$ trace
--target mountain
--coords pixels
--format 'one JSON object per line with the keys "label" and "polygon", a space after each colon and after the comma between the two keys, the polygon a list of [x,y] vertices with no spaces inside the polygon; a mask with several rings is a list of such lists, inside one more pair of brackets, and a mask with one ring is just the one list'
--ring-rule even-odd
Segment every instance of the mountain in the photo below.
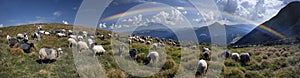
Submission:
{"label": "mountain", "polygon": [[171,29],[166,26],[162,25],[164,24],[154,23],[148,23],[148,26],[141,26],[137,28],[136,29],[133,33],[133,34],[143,36],[148,36],[160,38],[170,39],[177,40],[177,38],[175,34]]}
{"label": "mountain", "polygon": [[[134,34],[142,36],[150,36],[154,37],[170,39],[177,40],[177,36],[173,33],[176,31],[178,33],[184,33],[188,30],[184,28],[181,28],[173,31],[165,26],[161,24],[150,23],[152,24],[148,24],[148,26],[142,26],[137,28],[133,33]],[[254,27],[253,26],[248,24],[239,24],[235,25],[224,25],[226,32],[227,39],[227,43],[231,43],[236,41],[238,39],[245,35],[251,31],[250,29]],[[194,30],[197,36],[199,42],[208,43],[212,42],[211,41],[210,34],[208,27],[208,26],[204,26],[199,28],[194,27]],[[215,23],[211,25],[208,25],[210,26],[214,25],[221,26],[223,25],[219,23]],[[186,33],[189,34],[191,33]]]}
{"label": "mountain", "polygon": [[[300,3],[299,1],[295,1],[290,3],[289,4],[280,10],[278,14],[269,20],[260,25],[253,30],[249,33],[243,37],[235,43],[232,45],[237,45],[254,44],[259,44],[272,41],[276,41],[284,39],[294,39],[299,40],[300,38],[300,31],[299,33],[300,27]],[[267,28],[271,28],[270,29],[275,31],[271,32],[268,30],[265,29]],[[277,34],[279,33],[283,35],[285,37],[281,37]],[[277,31],[278,33],[276,33]]]}

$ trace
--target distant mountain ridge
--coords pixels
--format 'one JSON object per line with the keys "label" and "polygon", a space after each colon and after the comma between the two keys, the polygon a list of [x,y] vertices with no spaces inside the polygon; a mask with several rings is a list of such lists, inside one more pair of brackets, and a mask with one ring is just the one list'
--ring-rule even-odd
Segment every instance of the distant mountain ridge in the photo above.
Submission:
{"label": "distant mountain ridge", "polygon": [[261,44],[267,42],[281,40],[283,40],[283,38],[277,37],[276,34],[270,34],[270,32],[266,33],[268,31],[261,31],[262,26],[266,26],[266,27],[271,29],[281,34],[286,38],[298,40],[300,40],[300,1],[296,1],[289,3],[289,4],[280,10],[278,14],[269,20],[257,27],[248,34],[243,37],[235,43],[232,45],[238,45],[257,44]]}
{"label": "distant mountain ridge", "polygon": [[[150,36],[154,37],[163,38],[169,39],[178,40],[177,37],[172,30],[161,24],[152,24],[148,26],[142,26],[137,28],[133,33],[134,34],[144,36]],[[224,25],[226,31],[227,41],[228,44],[232,42],[234,42],[241,37],[245,35],[251,31],[251,28],[253,28],[253,25],[247,24],[239,24],[235,25]],[[204,26],[199,28],[195,27],[193,27],[198,29],[194,29],[195,32],[199,42],[206,43],[211,43],[211,39],[210,34],[208,27],[209,26]],[[188,30],[183,28],[175,32],[179,33],[183,33]],[[221,24],[216,22],[215,25],[223,25]]]}

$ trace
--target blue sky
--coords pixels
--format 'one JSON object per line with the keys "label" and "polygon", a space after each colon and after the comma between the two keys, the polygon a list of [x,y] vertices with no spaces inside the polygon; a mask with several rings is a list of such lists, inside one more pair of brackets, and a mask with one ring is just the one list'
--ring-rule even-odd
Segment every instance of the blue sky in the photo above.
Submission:
{"label": "blue sky", "polygon": [[77,10],[80,5],[82,1],[83,0],[0,0],[0,11],[1,9],[0,16],[0,24],[2,24],[5,26],[18,25],[32,23],[54,22],[58,22],[60,23],[64,20],[69,21],[73,21],[76,14]]}
{"label": "blue sky", "polygon": [[[73,24],[77,11],[81,4],[83,0],[0,0],[0,25],[9,26],[36,23],[44,23],[49,22],[62,23],[62,21],[66,21],[70,24]],[[275,15],[278,11],[288,3],[292,1],[300,1],[298,0],[214,0],[218,7],[220,11],[230,13],[247,19],[252,20],[259,22],[263,22],[269,19]],[[110,5],[104,12],[103,17],[105,17],[123,12],[136,5],[141,4],[147,2],[157,2],[162,3],[176,7],[180,6],[187,7],[192,7],[188,0],[114,0]],[[225,16],[226,20],[222,19],[218,21],[224,21],[235,22],[239,19],[226,18]],[[193,22],[199,22],[200,18],[189,18],[192,20],[197,20]],[[213,17],[212,14],[207,14],[208,17]],[[215,20],[214,18],[209,20]],[[242,22],[236,22],[239,23],[244,23]]]}

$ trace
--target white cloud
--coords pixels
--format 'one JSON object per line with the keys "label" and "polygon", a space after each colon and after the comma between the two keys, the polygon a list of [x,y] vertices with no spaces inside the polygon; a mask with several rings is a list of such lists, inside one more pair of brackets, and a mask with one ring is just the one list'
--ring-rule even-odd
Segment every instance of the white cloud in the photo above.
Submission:
{"label": "white cloud", "polygon": [[62,12],[60,11],[56,11],[52,14],[57,17],[58,17],[62,15]]}
{"label": "white cloud", "polygon": [[2,24],[0,24],[0,28],[4,27],[4,25]]}
{"label": "white cloud", "polygon": [[177,9],[182,10],[186,9],[183,7],[177,7]]}
{"label": "white cloud", "polygon": [[67,24],[68,26],[69,23],[67,21],[63,20],[63,22],[62,20],[63,24]]}
{"label": "white cloud", "polygon": [[[235,15],[251,20],[255,21],[259,23],[260,23],[264,22],[272,17],[277,14],[282,7],[285,6],[283,1],[279,0],[215,0],[220,10],[231,14]],[[231,19],[233,18],[229,18],[227,19]]]}

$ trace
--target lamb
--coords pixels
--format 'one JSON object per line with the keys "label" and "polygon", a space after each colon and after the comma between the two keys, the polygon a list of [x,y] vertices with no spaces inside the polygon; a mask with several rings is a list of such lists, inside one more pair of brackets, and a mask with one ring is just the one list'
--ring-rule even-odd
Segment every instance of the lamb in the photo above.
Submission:
{"label": "lamb", "polygon": [[152,62],[152,63],[156,64],[159,60],[159,53],[155,51],[154,52],[150,52],[147,56],[147,58],[144,63],[146,65],[150,63],[151,60]]}
{"label": "lamb", "polygon": [[200,76],[201,75],[206,73],[208,69],[207,62],[205,60],[201,59],[200,61],[199,59],[197,72]]}
{"label": "lamb", "polygon": [[69,47],[70,49],[72,46],[76,46],[77,44],[76,40],[74,38],[70,38],[68,39]]}
{"label": "lamb", "polygon": [[24,35],[19,33],[18,35],[17,33],[17,39],[23,39],[24,37]]}
{"label": "lamb", "polygon": [[249,53],[241,53],[240,56],[240,61],[243,65],[244,64],[250,61],[250,57]]}
{"label": "lamb", "polygon": [[63,52],[61,48],[58,48],[56,51],[55,49],[41,48],[39,51],[39,57],[41,61],[46,60],[56,60],[57,56],[58,58],[60,54],[61,56],[61,52],[62,54]]}
{"label": "lamb", "polygon": [[232,53],[232,55],[231,55],[233,60],[238,61],[239,61],[240,58],[238,53]]}
{"label": "lamb", "polygon": [[79,53],[83,50],[88,50],[89,48],[87,43],[82,41],[79,41],[77,44],[77,48],[79,52]]}
{"label": "lamb", "polygon": [[104,55],[102,54],[106,52],[106,51],[103,47],[102,45],[98,45],[95,43],[93,44],[92,45],[92,51],[94,52],[94,56],[95,58],[96,54],[100,53],[100,55]]}
{"label": "lamb", "polygon": [[134,58],[135,57],[137,53],[136,49],[131,49],[129,52],[131,58]]}

